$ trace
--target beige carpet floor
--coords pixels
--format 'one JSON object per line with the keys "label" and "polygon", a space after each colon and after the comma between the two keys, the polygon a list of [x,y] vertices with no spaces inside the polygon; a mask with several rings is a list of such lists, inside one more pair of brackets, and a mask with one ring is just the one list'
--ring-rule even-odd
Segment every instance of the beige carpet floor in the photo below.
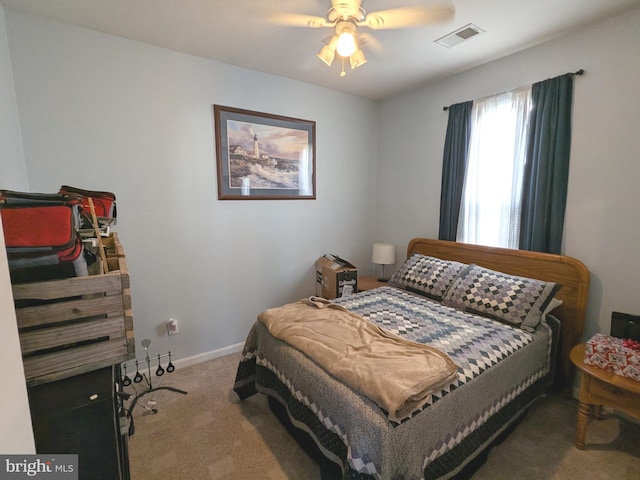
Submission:
{"label": "beige carpet floor", "polygon": [[[187,367],[161,377],[152,376],[153,386],[171,386],[188,391],[186,396],[162,389],[143,396],[134,411],[135,433],[129,440],[131,480],[247,480],[251,479],[282,480],[288,479],[315,480],[320,478],[319,469],[277,421],[270,411],[265,396],[257,395],[240,402],[232,391],[236,367],[241,356],[237,353]],[[473,480],[608,479],[640,479],[640,425],[605,411],[605,419],[589,423],[586,450],[580,451],[573,446],[577,401],[551,395],[537,401],[515,431],[501,444],[492,450],[486,463],[474,476]],[[154,403],[155,414],[145,409],[150,399]],[[141,390],[142,383],[131,385]]]}

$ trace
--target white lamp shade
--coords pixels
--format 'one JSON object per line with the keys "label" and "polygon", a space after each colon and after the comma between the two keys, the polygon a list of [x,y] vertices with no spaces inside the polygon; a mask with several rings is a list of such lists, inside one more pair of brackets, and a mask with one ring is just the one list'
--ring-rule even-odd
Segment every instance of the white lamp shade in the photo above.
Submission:
{"label": "white lamp shade", "polygon": [[385,265],[394,264],[396,260],[395,249],[393,244],[387,243],[377,243],[373,245],[372,263],[376,264]]}
{"label": "white lamp shade", "polygon": [[367,60],[362,50],[357,50],[355,53],[350,56],[350,64],[352,69],[354,69],[362,65],[367,62]]}
{"label": "white lamp shade", "polygon": [[335,56],[335,50],[333,50],[328,46],[326,45],[325,44],[317,55],[323,62],[329,66],[331,66]]}
{"label": "white lamp shade", "polygon": [[338,36],[334,35],[331,39],[328,44],[324,45],[320,51],[317,55],[321,60],[329,66],[331,66],[335,56],[336,48],[338,41]]}
{"label": "white lamp shade", "polygon": [[356,41],[353,33],[349,31],[343,31],[339,36],[337,46],[337,50],[338,54],[346,58],[349,57],[356,51],[357,47]]}

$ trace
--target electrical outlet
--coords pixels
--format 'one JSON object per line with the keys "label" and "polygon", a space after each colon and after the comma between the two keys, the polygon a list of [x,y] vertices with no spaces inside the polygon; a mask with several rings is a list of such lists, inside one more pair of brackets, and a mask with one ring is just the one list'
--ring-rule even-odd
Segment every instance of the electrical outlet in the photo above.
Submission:
{"label": "electrical outlet", "polygon": [[170,318],[167,323],[167,331],[168,335],[174,335],[179,333],[178,320],[174,318]]}

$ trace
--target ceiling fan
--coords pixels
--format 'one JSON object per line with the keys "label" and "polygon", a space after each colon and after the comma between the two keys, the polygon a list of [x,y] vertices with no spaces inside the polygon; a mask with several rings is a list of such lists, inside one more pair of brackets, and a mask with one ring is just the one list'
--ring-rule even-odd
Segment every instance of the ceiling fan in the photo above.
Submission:
{"label": "ceiling fan", "polygon": [[365,27],[373,30],[392,29],[421,26],[448,20],[454,16],[455,8],[451,0],[442,0],[411,6],[383,10],[367,13],[362,6],[362,0],[331,0],[332,5],[325,17],[288,13],[277,14],[273,18],[276,22],[288,25],[315,28],[334,28],[334,33],[322,47],[317,56],[330,67],[337,53],[342,58],[342,68],[340,76],[345,76],[344,63],[348,58],[352,70],[368,62],[361,47],[365,42],[366,34],[358,34],[358,27]]}

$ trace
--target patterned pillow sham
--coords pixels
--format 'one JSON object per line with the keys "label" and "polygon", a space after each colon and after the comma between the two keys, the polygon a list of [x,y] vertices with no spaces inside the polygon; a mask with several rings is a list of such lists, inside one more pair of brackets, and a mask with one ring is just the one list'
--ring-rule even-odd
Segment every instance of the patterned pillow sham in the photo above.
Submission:
{"label": "patterned pillow sham", "polygon": [[459,262],[444,260],[419,254],[412,254],[394,274],[388,282],[392,285],[439,301],[442,299],[453,282],[462,272],[471,266]]}
{"label": "patterned pillow sham", "polygon": [[557,291],[561,288],[560,284],[523,277],[514,276],[484,268],[473,264],[472,267],[458,277],[443,299],[442,303],[467,312],[474,313],[496,319],[508,324],[519,327],[526,331],[532,332],[539,323],[543,313]]}

